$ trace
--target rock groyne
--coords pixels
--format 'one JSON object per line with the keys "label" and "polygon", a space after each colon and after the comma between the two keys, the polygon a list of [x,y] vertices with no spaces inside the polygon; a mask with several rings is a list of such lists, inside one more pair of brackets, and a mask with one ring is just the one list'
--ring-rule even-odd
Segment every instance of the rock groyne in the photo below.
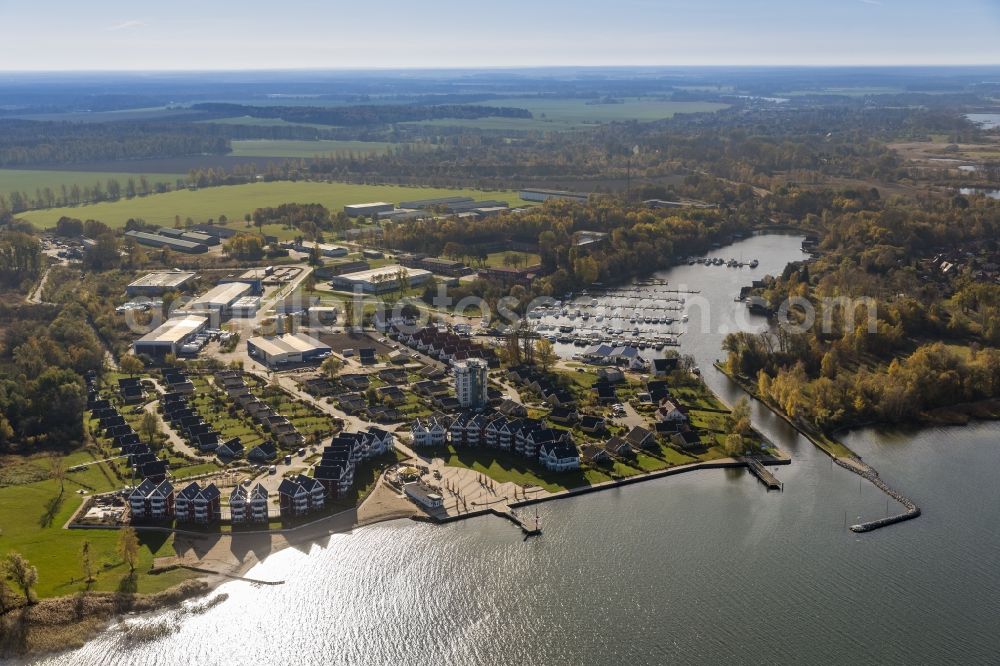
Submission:
{"label": "rock groyne", "polygon": [[881,479],[877,471],[857,458],[849,459],[834,458],[836,464],[863,477],[886,494],[904,506],[906,510],[902,513],[850,526],[851,531],[858,533],[870,532],[885,527],[916,518],[921,515],[921,510],[913,501],[891,487]]}

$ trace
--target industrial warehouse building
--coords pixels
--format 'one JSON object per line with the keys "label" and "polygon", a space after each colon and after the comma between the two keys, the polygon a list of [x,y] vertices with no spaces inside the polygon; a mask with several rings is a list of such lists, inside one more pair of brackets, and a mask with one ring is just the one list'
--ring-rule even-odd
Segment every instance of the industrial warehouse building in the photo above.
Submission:
{"label": "industrial warehouse building", "polygon": [[378,220],[402,221],[422,218],[428,216],[427,212],[422,210],[405,208],[400,208],[383,212],[377,214]]}
{"label": "industrial warehouse building", "polygon": [[499,209],[506,210],[509,205],[507,201],[493,200],[483,200],[479,201],[461,202],[446,205],[442,207],[445,213],[454,214],[471,212],[479,216],[483,215],[478,211]]}
{"label": "industrial warehouse building", "polygon": [[192,272],[174,271],[151,272],[129,284],[126,288],[126,295],[131,296],[160,296],[169,291],[175,291],[180,289],[187,283],[194,278],[196,274]]}
{"label": "industrial warehouse building", "polygon": [[290,333],[276,336],[264,336],[254,337],[247,340],[247,350],[251,357],[271,367],[293,363],[305,363],[326,358],[332,351],[331,347],[310,336],[300,333]]}
{"label": "industrial warehouse building", "polygon": [[452,196],[448,197],[443,197],[399,202],[399,208],[408,209],[425,209],[443,207],[459,204],[467,203],[474,203],[475,200],[471,197],[463,196]]}
{"label": "industrial warehouse building", "polygon": [[161,357],[169,353],[177,354],[182,346],[207,327],[208,320],[205,316],[191,315],[169,319],[158,327],[133,343],[134,354],[143,354],[153,357]]}
{"label": "industrial warehouse building", "polygon": [[240,299],[253,293],[252,285],[241,282],[231,282],[220,284],[186,304],[184,309],[189,312],[205,314],[221,318],[231,314],[232,306]]}
{"label": "industrial warehouse building", "polygon": [[235,301],[231,306],[230,311],[231,316],[244,318],[255,316],[260,307],[261,299],[257,296],[243,296]]}
{"label": "industrial warehouse building", "polygon": [[175,251],[193,254],[204,253],[208,251],[208,246],[203,243],[157,234],[131,230],[125,232],[124,236],[140,244],[157,248],[166,248]]}
{"label": "industrial warehouse building", "polygon": [[351,217],[363,216],[367,217],[394,210],[394,204],[383,202],[372,202],[344,206],[344,212]]}
{"label": "industrial warehouse building", "polygon": [[222,239],[227,239],[239,234],[241,232],[237,229],[209,224],[197,224],[191,229],[193,230]]}
{"label": "industrial warehouse building", "polygon": [[550,199],[561,200],[568,200],[582,203],[586,203],[589,199],[589,193],[544,189],[528,189],[519,191],[519,196],[523,201],[542,202]]}
{"label": "industrial warehouse building", "polygon": [[434,209],[450,214],[469,212],[481,209],[492,209],[497,208],[504,209],[508,208],[508,202],[496,200],[485,200],[477,201],[471,197],[459,196],[454,196],[403,202],[399,205],[400,209],[424,211]]}
{"label": "industrial warehouse building", "polygon": [[309,253],[316,249],[318,250],[321,256],[334,258],[346,256],[349,252],[346,247],[323,243],[307,242],[296,242],[292,244],[292,248],[300,252]]}
{"label": "industrial warehouse building", "polygon": [[397,264],[393,264],[369,270],[339,275],[332,277],[330,285],[337,289],[352,291],[358,286],[363,293],[383,293],[397,289],[400,272],[406,275],[410,287],[419,286],[428,280],[432,275],[430,271],[414,268],[407,268]]}
{"label": "industrial warehouse building", "polygon": [[165,227],[160,227],[157,232],[158,234],[171,237],[203,244],[209,246],[219,245],[221,241],[219,237],[214,235],[208,234],[203,232]]}

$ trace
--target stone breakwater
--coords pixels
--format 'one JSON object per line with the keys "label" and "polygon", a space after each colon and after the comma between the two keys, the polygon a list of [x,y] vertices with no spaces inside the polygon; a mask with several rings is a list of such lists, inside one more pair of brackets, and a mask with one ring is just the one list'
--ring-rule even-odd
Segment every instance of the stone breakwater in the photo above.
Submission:
{"label": "stone breakwater", "polygon": [[890,497],[902,504],[906,510],[902,513],[850,526],[851,531],[858,533],[864,533],[916,518],[921,515],[921,510],[914,502],[886,484],[881,478],[877,471],[857,458],[849,459],[834,458],[836,464],[863,477]]}

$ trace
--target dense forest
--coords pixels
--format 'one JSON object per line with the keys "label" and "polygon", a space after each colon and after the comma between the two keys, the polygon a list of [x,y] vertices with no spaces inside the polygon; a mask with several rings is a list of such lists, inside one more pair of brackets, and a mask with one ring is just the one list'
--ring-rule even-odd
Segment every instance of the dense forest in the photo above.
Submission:
{"label": "dense forest", "polygon": [[531,118],[532,114],[523,108],[444,104],[394,104],[322,107],[304,106],[256,106],[216,103],[204,103],[191,106],[193,110],[216,117],[247,117],[277,119],[293,123],[309,123],[336,126],[365,126],[442,119],[472,119],[488,117]]}
{"label": "dense forest", "polygon": [[209,125],[168,123],[76,123],[5,120],[0,122],[0,166],[7,167],[37,164],[71,164],[89,161],[108,160],[123,160],[209,153],[223,154],[229,150],[228,140]]}
{"label": "dense forest", "polygon": [[[825,430],[874,421],[908,423],[938,408],[1000,396],[1000,286],[989,269],[997,264],[1000,204],[981,198],[971,202],[963,198],[913,203],[829,192],[817,210],[806,214],[799,224],[818,235],[819,259],[791,266],[781,275],[767,280],[755,292],[761,306],[773,312],[791,298],[808,299],[817,323],[802,332],[779,328],[778,335],[734,333],[725,340],[731,372],[754,382],[758,391],[792,418]],[[954,274],[942,271],[942,257],[959,259],[965,266]],[[786,316],[795,325],[809,316],[804,307],[793,307]]]}

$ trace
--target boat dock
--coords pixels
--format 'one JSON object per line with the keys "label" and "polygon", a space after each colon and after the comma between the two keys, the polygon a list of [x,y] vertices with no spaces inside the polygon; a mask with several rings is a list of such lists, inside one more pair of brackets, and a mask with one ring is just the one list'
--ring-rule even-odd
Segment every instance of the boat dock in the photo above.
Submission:
{"label": "boat dock", "polygon": [[753,457],[748,456],[741,459],[746,465],[750,472],[755,476],[766,486],[768,490],[776,490],[783,491],[783,483],[771,472],[757,459]]}
{"label": "boat dock", "polygon": [[507,518],[519,526],[526,537],[541,535],[541,528],[534,519],[529,519],[521,516],[512,509],[508,509],[504,511],[493,510],[496,514]]}
{"label": "boat dock", "polygon": [[641,287],[617,287],[597,290],[592,293],[596,295],[613,296],[617,295],[632,294],[650,295],[651,294],[665,294],[686,295],[699,294],[700,290],[664,289],[643,288]]}

